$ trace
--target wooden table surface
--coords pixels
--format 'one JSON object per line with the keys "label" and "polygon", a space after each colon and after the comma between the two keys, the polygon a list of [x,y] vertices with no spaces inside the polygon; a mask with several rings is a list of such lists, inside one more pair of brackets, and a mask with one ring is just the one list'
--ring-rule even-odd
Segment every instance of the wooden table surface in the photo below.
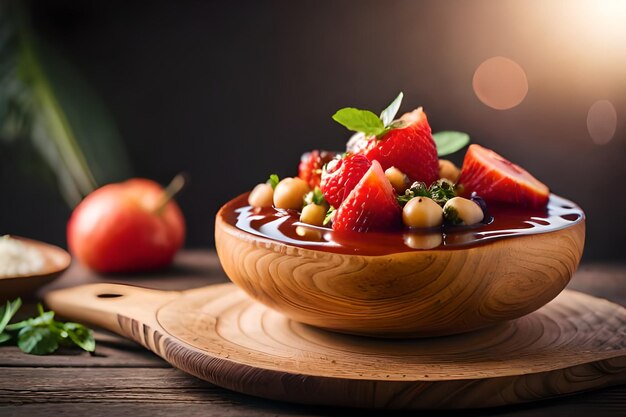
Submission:
{"label": "wooden table surface", "polygon": [[[315,416],[342,415],[405,415],[405,413],[396,413],[303,406],[260,399],[229,391],[197,379],[171,367],[168,363],[136,344],[110,333],[96,330],[97,350],[93,355],[69,349],[50,356],[36,356],[23,354],[15,347],[0,347],[0,416],[48,416],[65,415],[80,416],[129,415],[133,417],[170,415],[183,416]],[[177,257],[174,267],[167,271],[148,275],[101,277],[75,264],[60,278],[41,292],[81,284],[101,282],[116,282],[161,289],[188,289],[228,281],[214,252],[206,251],[184,251]],[[609,415],[626,416],[626,386],[622,386],[563,398],[510,407],[438,414],[470,416],[480,415],[529,416],[539,415],[562,416],[588,415],[593,412],[593,417]],[[626,265],[583,264],[568,287],[626,305]],[[35,311],[35,303],[28,303],[21,314]]]}

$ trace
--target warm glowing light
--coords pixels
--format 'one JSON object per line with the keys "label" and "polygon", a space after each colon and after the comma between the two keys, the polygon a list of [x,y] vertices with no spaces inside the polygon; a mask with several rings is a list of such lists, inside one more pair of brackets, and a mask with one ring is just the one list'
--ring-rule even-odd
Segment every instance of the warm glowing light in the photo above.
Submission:
{"label": "warm glowing light", "polygon": [[566,3],[566,7],[562,8],[562,17],[572,22],[582,36],[579,40],[583,44],[571,45],[575,47],[592,47],[599,48],[605,51],[614,47],[623,48],[624,35],[626,34],[626,1],[620,0],[579,0],[578,2]]}
{"label": "warm glowing light", "polygon": [[512,108],[520,104],[524,99],[528,91],[528,82],[524,71],[521,66],[514,61],[504,57],[498,56],[486,60],[476,69],[473,79],[473,89],[478,98],[486,105],[495,109],[504,110]]}
{"label": "warm glowing light", "polygon": [[607,144],[613,137],[615,133],[617,124],[617,114],[615,108],[611,102],[607,100],[601,100],[596,102],[590,107],[587,118],[587,127],[592,140],[599,145]]}

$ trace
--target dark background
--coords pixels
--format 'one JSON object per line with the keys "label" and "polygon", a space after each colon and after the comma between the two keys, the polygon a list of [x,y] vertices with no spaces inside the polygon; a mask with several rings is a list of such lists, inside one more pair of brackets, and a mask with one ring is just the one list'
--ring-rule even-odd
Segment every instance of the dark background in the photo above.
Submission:
{"label": "dark background", "polygon": [[[626,142],[623,119],[626,109],[626,20],[609,10],[595,16],[592,1],[354,1],[253,1],[105,2],[34,1],[31,6],[37,33],[75,65],[96,90],[113,115],[126,144],[135,175],[154,179],[165,184],[179,171],[189,172],[191,184],[178,199],[188,223],[187,247],[212,247],[214,216],[220,205],[276,172],[282,176],[295,175],[300,154],[311,149],[342,149],[349,134],[329,118],[336,110],[347,105],[380,111],[402,90],[406,96],[401,112],[423,105],[434,131],[453,129],[469,132],[473,141],[493,149],[529,170],[557,193],[580,203],[589,217],[585,260],[622,260],[626,245]],[[37,170],[12,157],[9,146],[0,148],[0,231],[65,245],[65,225],[71,212],[49,178],[42,179]],[[473,72],[483,60],[500,55],[513,59],[525,69],[530,92],[519,106],[505,112],[491,109],[478,100],[472,89]],[[586,128],[587,113],[591,104],[600,99],[610,99],[618,113],[616,136],[604,146],[593,143]],[[460,164],[463,152],[453,158]]]}

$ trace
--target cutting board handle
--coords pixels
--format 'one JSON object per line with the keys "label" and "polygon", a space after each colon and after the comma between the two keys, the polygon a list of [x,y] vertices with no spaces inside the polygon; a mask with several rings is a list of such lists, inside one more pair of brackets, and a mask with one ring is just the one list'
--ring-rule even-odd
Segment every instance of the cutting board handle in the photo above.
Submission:
{"label": "cutting board handle", "polygon": [[125,285],[101,283],[79,286],[50,292],[45,297],[45,303],[60,316],[69,317],[86,324],[101,327],[119,334],[126,334],[120,323],[120,317],[129,318],[148,325],[154,328],[159,327],[156,321],[156,312],[162,305],[182,294],[177,291],[161,291]]}

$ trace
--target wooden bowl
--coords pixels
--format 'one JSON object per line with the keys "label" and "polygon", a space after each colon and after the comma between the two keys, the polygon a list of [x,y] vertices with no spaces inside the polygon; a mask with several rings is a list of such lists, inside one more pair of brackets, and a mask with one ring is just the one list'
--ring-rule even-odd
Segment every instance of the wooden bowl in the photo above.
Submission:
{"label": "wooden bowl", "polygon": [[51,282],[55,279],[71,265],[71,257],[69,253],[59,247],[38,241],[20,237],[12,236],[12,238],[20,240],[21,242],[34,248],[40,251],[44,258],[44,265],[42,269],[36,273],[27,275],[23,275],[4,277],[0,276],[0,302],[19,297],[32,297],[39,288]]}
{"label": "wooden bowl", "polygon": [[225,206],[217,213],[215,237],[217,252],[225,272],[231,280],[255,299],[296,321],[344,333],[383,337],[428,337],[462,333],[520,317],[538,309],[558,295],[568,283],[582,256],[585,233],[585,217],[557,231],[506,238],[475,246],[452,249],[417,250],[380,256],[368,256],[336,253],[290,245],[243,231],[225,221]]}

